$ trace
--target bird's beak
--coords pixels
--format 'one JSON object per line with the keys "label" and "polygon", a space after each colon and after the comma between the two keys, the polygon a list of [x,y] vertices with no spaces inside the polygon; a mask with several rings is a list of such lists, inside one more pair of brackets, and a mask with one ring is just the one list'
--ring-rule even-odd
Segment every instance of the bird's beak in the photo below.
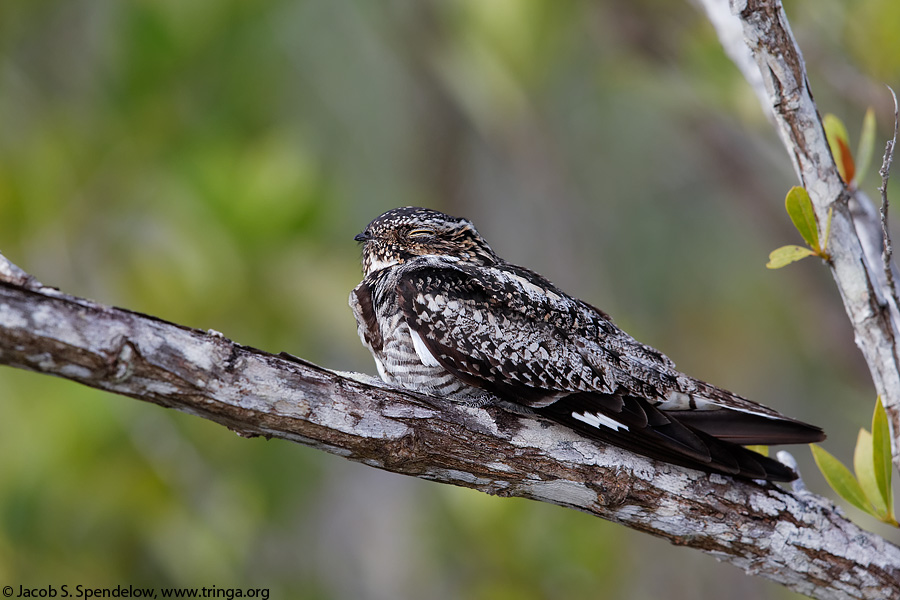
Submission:
{"label": "bird's beak", "polygon": [[360,242],[364,242],[369,241],[370,237],[366,232],[362,232],[362,233],[357,234],[354,238],[355,241]]}

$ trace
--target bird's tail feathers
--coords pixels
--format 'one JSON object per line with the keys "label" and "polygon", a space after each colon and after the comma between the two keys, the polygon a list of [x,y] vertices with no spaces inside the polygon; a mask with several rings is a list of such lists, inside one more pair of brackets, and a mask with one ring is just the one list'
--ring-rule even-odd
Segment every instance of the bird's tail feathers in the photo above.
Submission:
{"label": "bird's tail feathers", "polygon": [[[720,437],[706,430],[721,431],[727,429],[728,420],[702,422],[699,428],[690,418],[684,419],[692,411],[661,411],[641,397],[585,392],[567,396],[548,406],[536,409],[537,413],[595,439],[607,442],[648,457],[679,465],[704,471],[721,473],[743,478],[773,481],[792,481],[798,476],[793,470],[779,462],[750,450],[724,435]],[[796,440],[791,435],[785,434],[782,439]],[[716,413],[729,411],[693,411]],[[807,430],[816,429],[803,423]],[[738,435],[736,439],[745,439]]]}

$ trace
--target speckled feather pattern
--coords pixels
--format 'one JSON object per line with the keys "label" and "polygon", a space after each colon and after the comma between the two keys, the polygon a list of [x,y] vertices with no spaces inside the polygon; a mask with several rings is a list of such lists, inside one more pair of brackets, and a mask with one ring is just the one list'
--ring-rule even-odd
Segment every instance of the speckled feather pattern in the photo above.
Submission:
{"label": "speckled feather pattern", "polygon": [[747,477],[790,479],[794,474],[786,467],[725,441],[730,438],[741,443],[789,443],[822,439],[820,429],[783,416],[774,410],[681,373],[667,356],[624,333],[603,311],[570,296],[533,271],[508,263],[497,256],[469,221],[427,209],[405,208],[387,212],[372,222],[356,240],[363,242],[364,279],[349,295],[362,342],[373,353],[380,376],[388,383],[453,400],[482,403],[497,399],[536,412],[596,438],[669,462]]}

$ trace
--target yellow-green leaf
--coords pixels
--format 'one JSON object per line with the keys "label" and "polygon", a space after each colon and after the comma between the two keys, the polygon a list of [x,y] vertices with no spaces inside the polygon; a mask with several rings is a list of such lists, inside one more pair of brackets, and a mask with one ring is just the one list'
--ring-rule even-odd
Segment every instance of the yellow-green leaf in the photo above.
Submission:
{"label": "yellow-green leaf", "polygon": [[758,453],[764,456],[769,456],[769,447],[765,445],[749,445],[745,447],[750,450]]}
{"label": "yellow-green leaf", "polygon": [[773,250],[769,255],[769,261],[765,266],[770,269],[776,269],[781,268],[791,263],[816,254],[814,251],[809,248],[793,245],[788,245]]}
{"label": "yellow-green leaf", "polygon": [[878,397],[873,417],[872,426],[873,470],[878,489],[891,519],[896,523],[896,519],[893,513],[893,503],[891,482],[892,472],[890,437],[888,422],[880,397]]}
{"label": "yellow-green leaf", "polygon": [[874,110],[869,108],[864,117],[857,153],[857,160],[858,166],[856,171],[857,175],[856,180],[857,185],[860,184],[865,177],[870,164],[875,143],[875,128],[876,124]]}
{"label": "yellow-green leaf", "polygon": [[816,463],[826,480],[835,492],[848,502],[866,513],[872,514],[872,510],[859,483],[850,471],[841,462],[828,452],[815,444],[810,445]]}
{"label": "yellow-green leaf", "polygon": [[797,186],[793,186],[786,195],[785,206],[787,211],[793,223],[798,231],[809,246],[815,250],[820,250],[819,242],[817,224],[811,200],[808,194],[804,188]]}
{"label": "yellow-green leaf", "polygon": [[854,468],[856,477],[865,496],[874,508],[875,514],[882,520],[888,513],[888,507],[877,480],[873,458],[872,434],[864,429],[860,429],[854,454]]}
{"label": "yellow-green leaf", "polygon": [[837,167],[844,182],[849,183],[853,180],[855,173],[855,168],[853,158],[849,148],[849,138],[847,134],[846,128],[841,120],[836,116],[832,114],[826,114],[823,120],[823,124],[828,142]]}

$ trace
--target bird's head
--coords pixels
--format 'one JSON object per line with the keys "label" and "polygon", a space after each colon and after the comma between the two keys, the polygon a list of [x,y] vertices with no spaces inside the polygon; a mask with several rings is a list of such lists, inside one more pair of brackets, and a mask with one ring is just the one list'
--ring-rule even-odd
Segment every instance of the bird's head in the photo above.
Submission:
{"label": "bird's head", "polygon": [[499,259],[468,219],[453,217],[435,210],[413,207],[391,209],[371,222],[362,233],[353,238],[363,244],[363,266],[365,275],[422,256],[446,256],[469,264],[493,264]]}

